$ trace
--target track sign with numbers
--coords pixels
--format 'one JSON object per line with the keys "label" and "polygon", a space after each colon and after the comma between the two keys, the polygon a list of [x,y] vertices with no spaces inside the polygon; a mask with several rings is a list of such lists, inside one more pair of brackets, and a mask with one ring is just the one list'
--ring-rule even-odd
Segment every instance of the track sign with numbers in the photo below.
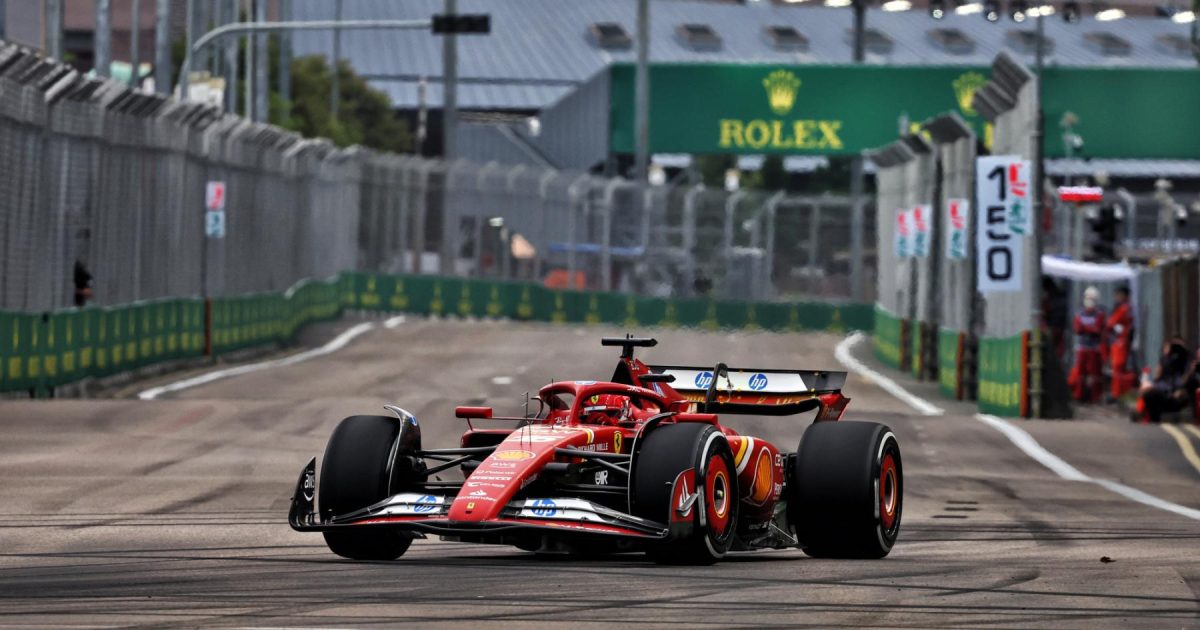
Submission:
{"label": "track sign with numbers", "polygon": [[[1014,232],[1010,214],[1014,196],[1010,181],[1010,167],[1026,162],[1018,156],[989,156],[977,158],[976,187],[977,191],[976,212],[978,291],[982,293],[1021,291],[1022,287],[1022,272],[1024,237]],[[1029,203],[1029,189],[1026,181],[1019,201],[1025,204]]]}

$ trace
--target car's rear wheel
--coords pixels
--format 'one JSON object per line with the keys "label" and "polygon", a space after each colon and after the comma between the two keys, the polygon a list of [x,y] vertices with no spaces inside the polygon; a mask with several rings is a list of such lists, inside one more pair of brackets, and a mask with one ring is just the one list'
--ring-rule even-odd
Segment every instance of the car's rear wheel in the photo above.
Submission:
{"label": "car's rear wheel", "polygon": [[[365,416],[346,417],[337,427],[329,440],[321,467],[318,502],[322,515],[326,518],[359,510],[387,498],[389,491],[389,460],[400,429],[400,423],[395,417]],[[329,550],[342,557],[359,560],[393,560],[405,553],[412,541],[411,536],[385,528],[366,526],[323,532]]]}
{"label": "car's rear wheel", "polygon": [[[691,522],[685,533],[649,548],[646,552],[657,562],[667,564],[711,564],[724,556],[732,541],[737,522],[739,497],[733,457],[724,435],[710,424],[680,423],[660,426],[652,430],[639,446],[631,475],[631,496],[635,515],[668,524],[683,518]],[[688,496],[699,493],[686,511],[680,515],[674,485],[680,474],[690,469],[695,471],[694,486],[687,489]]]}
{"label": "car's rear wheel", "polygon": [[903,469],[898,441],[890,428],[882,424],[863,422],[821,422],[809,426],[803,436],[794,460],[789,495],[789,519],[795,526],[800,547],[810,556],[833,558],[882,558],[890,552],[898,536],[903,506]]}

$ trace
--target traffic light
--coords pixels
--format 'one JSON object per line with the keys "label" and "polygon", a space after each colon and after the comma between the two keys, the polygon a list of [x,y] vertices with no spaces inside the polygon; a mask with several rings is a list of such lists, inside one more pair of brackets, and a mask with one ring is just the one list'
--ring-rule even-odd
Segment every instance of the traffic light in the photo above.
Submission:
{"label": "traffic light", "polygon": [[442,34],[490,34],[490,14],[437,14],[432,17],[432,31],[435,35]]}
{"label": "traffic light", "polygon": [[1093,261],[1117,261],[1116,251],[1117,227],[1121,220],[1120,215],[1115,207],[1111,205],[1105,205],[1100,208],[1090,222],[1094,234],[1091,245],[1091,256]]}

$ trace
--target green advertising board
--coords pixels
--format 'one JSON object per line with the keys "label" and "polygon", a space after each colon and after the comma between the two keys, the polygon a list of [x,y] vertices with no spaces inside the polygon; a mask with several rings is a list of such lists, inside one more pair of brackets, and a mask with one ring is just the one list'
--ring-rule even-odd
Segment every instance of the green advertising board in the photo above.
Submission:
{"label": "green advertising board", "polygon": [[[712,154],[716,153],[849,155],[882,146],[896,139],[898,123],[903,117],[915,123],[951,111],[959,113],[988,144],[992,129],[971,106],[972,94],[986,83],[989,67],[711,64],[660,64],[651,66],[650,151],[658,153]],[[1067,110],[1080,119],[1076,130],[1085,138],[1084,156],[1114,158],[1200,158],[1200,76],[1200,70],[1131,68],[1109,69],[1047,68],[1044,95],[1047,125],[1055,124]],[[610,149],[618,154],[634,152],[634,65],[618,63],[611,68]],[[1046,133],[1046,155],[1061,156],[1064,150],[1058,133]]]}

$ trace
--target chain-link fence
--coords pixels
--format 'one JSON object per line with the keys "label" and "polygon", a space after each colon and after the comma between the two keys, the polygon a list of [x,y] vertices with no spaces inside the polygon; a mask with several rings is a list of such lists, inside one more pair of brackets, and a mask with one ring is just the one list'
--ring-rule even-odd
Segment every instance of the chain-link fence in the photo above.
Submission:
{"label": "chain-link fence", "polygon": [[[77,270],[91,275],[95,303],[116,304],[148,299],[206,294],[215,296],[284,289],[304,277],[326,277],[355,265],[360,163],[355,154],[275,128],[220,114],[214,109],[129,90],[119,84],[83,78],[71,67],[48,61],[13,45],[0,47],[0,241],[0,308],[28,311],[48,310],[72,303]],[[226,182],[227,233],[224,238],[205,239],[205,194],[208,181]]]}
{"label": "chain-link fence", "polygon": [[[164,297],[225,296],[284,289],[299,280],[353,270],[535,280],[549,286],[621,291],[663,297],[710,297],[747,300],[798,299],[869,300],[873,295],[851,295],[851,286],[874,287],[871,252],[853,251],[851,243],[873,242],[872,204],[861,204],[866,233],[854,238],[855,212],[846,196],[795,196],[756,190],[729,192],[688,183],[649,187],[587,173],[385,154],[359,148],[341,149],[270,126],[249,122],[211,108],[132,91],[117,83],[85,79],[70,67],[43,59],[26,50],[0,44],[0,234],[3,244],[0,308],[18,311],[50,310],[72,304],[77,266],[92,277],[94,304],[117,304]],[[222,238],[206,238],[206,186],[224,181],[226,228]]]}

